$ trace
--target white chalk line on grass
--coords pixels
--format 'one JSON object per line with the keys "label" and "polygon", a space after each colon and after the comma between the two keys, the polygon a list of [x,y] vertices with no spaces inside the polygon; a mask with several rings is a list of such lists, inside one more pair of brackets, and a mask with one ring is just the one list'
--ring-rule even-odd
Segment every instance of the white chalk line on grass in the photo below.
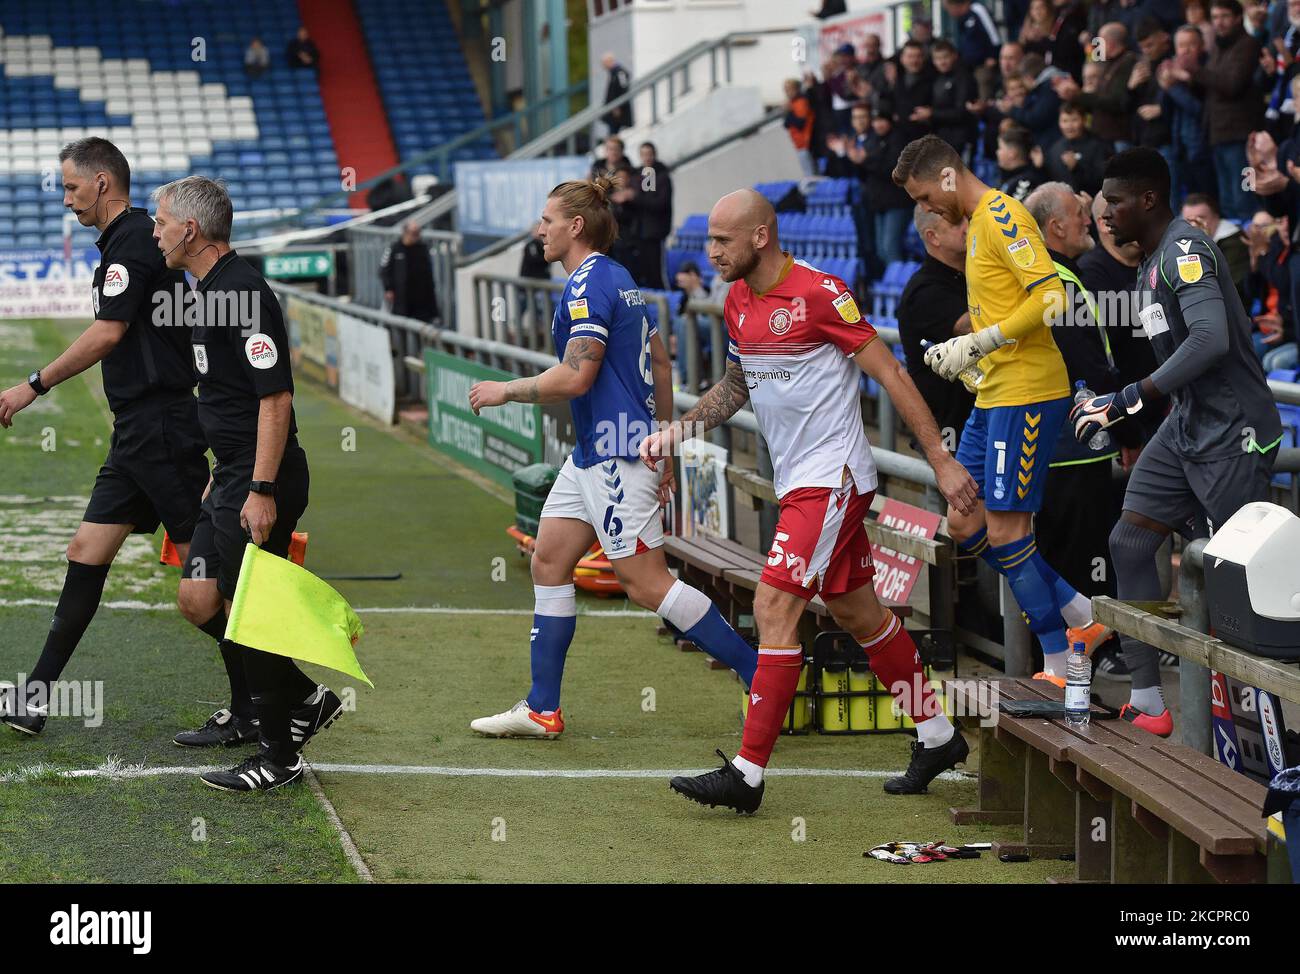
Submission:
{"label": "white chalk line on grass", "polygon": [[[545,769],[359,764],[321,762],[309,764],[312,770],[325,773],[450,777],[467,777],[652,780],[687,774],[699,774],[712,768],[661,769]],[[182,774],[198,774],[218,770],[218,766],[163,766],[125,765],[113,758],[97,768],[58,771],[43,764],[0,774],[0,783],[14,783],[31,780],[51,774],[68,778],[136,779]],[[901,771],[864,769],[772,768],[765,773],[769,777],[878,779],[899,776]],[[942,773],[938,780],[959,781],[974,778],[969,773],[951,771]]]}
{"label": "white chalk line on grass", "polygon": [[374,878],[348,831],[343,824],[334,807],[326,795],[310,765],[305,771],[304,776],[310,788],[326,813],[338,836],[345,855],[362,881],[368,883],[374,883]]}
{"label": "white chalk line on grass", "polygon": [[[531,609],[509,608],[502,609],[435,606],[407,606],[403,607],[367,607],[354,609],[359,615],[370,614],[490,615],[525,616],[531,617],[535,611]],[[132,600],[102,602],[101,608],[125,611],[176,611],[175,603],[149,603]],[[656,614],[642,610],[616,610],[594,609],[577,612],[579,616],[614,618],[657,618]],[[35,607],[57,607],[57,600],[24,598],[20,599],[0,599],[0,608]]]}

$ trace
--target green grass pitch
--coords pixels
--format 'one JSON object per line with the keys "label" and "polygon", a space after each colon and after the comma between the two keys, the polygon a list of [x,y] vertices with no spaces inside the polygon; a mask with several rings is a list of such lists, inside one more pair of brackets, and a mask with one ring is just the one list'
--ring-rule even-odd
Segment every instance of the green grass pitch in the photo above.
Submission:
{"label": "green grass pitch", "polygon": [[[877,777],[773,776],[761,812],[751,819],[695,806],[670,793],[660,770],[712,767],[715,746],[734,753],[740,734],[738,682],[656,636],[653,618],[588,616],[580,620],[565,680],[566,734],[555,742],[484,740],[468,732],[469,719],[509,707],[527,691],[531,581],[504,530],[513,515],[507,500],[463,476],[422,443],[380,427],[303,381],[297,393],[298,421],[312,467],[312,503],[300,528],[311,533],[307,565],[318,574],[402,572],[400,582],[337,582],[338,589],[360,610],[440,606],[458,613],[360,612],[367,631],[357,650],[376,690],[322,669],[313,671],[355,706],[306,750],[321,785],[375,881],[846,882],[1038,882],[1071,874],[1067,863],[1002,864],[994,859],[899,867],[862,858],[871,845],[893,839],[993,840],[1014,838],[1013,828],[953,827],[946,810],[975,802],[974,779],[936,781],[928,796],[890,798]],[[230,796],[204,788],[189,767],[234,764],[243,751],[190,752],[169,743],[177,728],[195,725],[226,700],[225,681],[215,646],[167,607],[174,599],[177,572],[156,564],[160,537],[133,537],[109,577],[105,599],[123,607],[101,609],[64,677],[103,683],[103,724],[58,717],[37,740],[0,728],[0,877],[7,881],[356,882],[359,878],[322,803],[306,785],[263,796]],[[53,392],[0,436],[0,679],[13,681],[36,661],[61,584],[65,551],[107,445],[110,421],[94,372]],[[897,771],[907,762],[907,737],[830,738],[814,735],[779,741],[774,769]],[[56,355],[76,331],[69,322],[0,322],[0,387],[7,387]],[[583,597],[580,612],[635,608],[624,603]],[[66,777],[58,772],[92,769],[94,776]]]}

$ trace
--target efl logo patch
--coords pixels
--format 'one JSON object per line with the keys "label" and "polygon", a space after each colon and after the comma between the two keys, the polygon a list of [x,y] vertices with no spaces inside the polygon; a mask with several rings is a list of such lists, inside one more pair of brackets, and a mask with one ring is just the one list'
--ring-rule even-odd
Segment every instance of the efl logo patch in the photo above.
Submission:
{"label": "efl logo patch", "polygon": [[119,295],[125,291],[129,283],[129,274],[126,268],[120,264],[113,264],[106,270],[103,287],[103,296],[108,297]]}
{"label": "efl logo patch", "polygon": [[769,327],[774,334],[780,336],[788,332],[792,326],[793,320],[789,309],[780,308],[773,312],[769,320]]}
{"label": "efl logo patch", "polygon": [[278,362],[278,351],[273,341],[264,335],[256,334],[249,337],[246,343],[246,355],[249,362],[254,368],[265,370],[273,367]]}
{"label": "efl logo patch", "polygon": [[861,320],[860,311],[851,293],[847,291],[835,298],[832,303],[839,315],[846,323],[853,324]]}
{"label": "efl logo patch", "polygon": [[570,301],[567,304],[569,314],[571,319],[578,320],[588,317],[588,304],[586,298],[578,300]]}
{"label": "efl logo patch", "polygon": [[1193,254],[1178,256],[1176,260],[1180,279],[1187,283],[1194,283],[1200,280],[1203,274],[1203,267],[1199,255]]}
{"label": "efl logo patch", "polygon": [[193,346],[194,363],[196,371],[201,375],[207,375],[209,367],[205,344],[197,344]]}
{"label": "efl logo patch", "polygon": [[1034,251],[1030,242],[1027,238],[1021,238],[1008,245],[1007,249],[1013,260],[1019,267],[1027,269],[1033,265],[1035,258]]}

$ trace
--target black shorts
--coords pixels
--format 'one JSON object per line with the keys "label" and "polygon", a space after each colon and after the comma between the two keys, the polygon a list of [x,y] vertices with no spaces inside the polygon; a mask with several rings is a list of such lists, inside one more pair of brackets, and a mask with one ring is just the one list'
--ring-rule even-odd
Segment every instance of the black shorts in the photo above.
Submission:
{"label": "black shorts", "polygon": [[97,476],[83,520],[95,524],[133,524],[133,533],[153,534],[161,523],[175,543],[189,542],[198,519],[202,493],[208,482],[207,444],[198,421],[196,400],[189,392],[156,396],[133,404],[116,416],[108,455]]}
{"label": "black shorts", "polygon": [[[250,539],[240,522],[241,512],[248,497],[255,460],[251,456],[243,460],[217,465],[213,473],[213,489],[203,503],[190,544],[189,555],[183,566],[183,578],[194,580],[216,578],[218,590],[225,600],[234,598],[245,549]],[[277,477],[276,520],[269,537],[260,548],[281,557],[287,557],[293,533],[307,506],[309,490],[309,471],[304,451],[294,442],[286,448]]]}

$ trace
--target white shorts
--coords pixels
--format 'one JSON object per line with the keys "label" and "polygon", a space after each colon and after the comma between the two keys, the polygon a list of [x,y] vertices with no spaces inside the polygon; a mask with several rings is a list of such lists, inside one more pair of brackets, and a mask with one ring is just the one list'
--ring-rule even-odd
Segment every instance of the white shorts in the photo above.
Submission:
{"label": "white shorts", "polygon": [[622,458],[601,462],[589,468],[577,468],[570,455],[565,462],[548,496],[540,518],[572,518],[586,522],[595,529],[606,558],[613,560],[663,546],[663,529],[657,493],[662,471],[651,471],[641,460]]}

